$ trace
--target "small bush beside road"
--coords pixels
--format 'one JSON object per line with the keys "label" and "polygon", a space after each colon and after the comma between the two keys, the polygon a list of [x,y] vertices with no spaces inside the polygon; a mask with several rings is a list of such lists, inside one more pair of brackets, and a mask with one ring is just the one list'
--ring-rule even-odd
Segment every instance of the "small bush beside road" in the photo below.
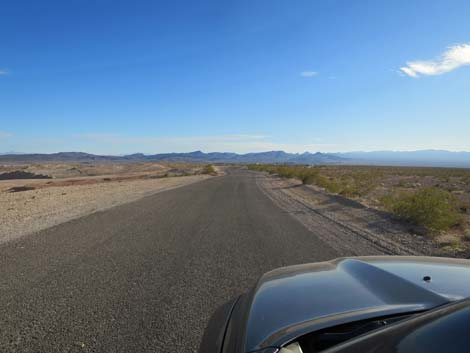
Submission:
{"label": "small bush beside road", "polygon": [[217,174],[215,169],[213,165],[209,164],[205,166],[204,166],[201,172],[201,174],[212,175],[213,175]]}
{"label": "small bush beside road", "polygon": [[470,242],[470,228],[466,229],[465,228],[463,239],[464,240],[468,242]]}
{"label": "small bush beside road", "polygon": [[421,189],[413,193],[401,193],[384,197],[383,201],[385,208],[401,218],[416,224],[424,226],[432,232],[438,232],[447,230],[454,226],[462,224],[463,217],[459,211],[458,202],[454,195],[447,191],[432,187]]}

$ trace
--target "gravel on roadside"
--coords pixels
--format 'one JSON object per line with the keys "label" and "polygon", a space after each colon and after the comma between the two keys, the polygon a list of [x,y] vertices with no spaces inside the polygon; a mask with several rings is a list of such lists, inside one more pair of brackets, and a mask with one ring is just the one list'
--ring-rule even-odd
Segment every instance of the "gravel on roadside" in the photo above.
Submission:
{"label": "gravel on roadside", "polygon": [[136,200],[155,193],[203,180],[210,177],[205,175],[188,176],[137,180],[116,181],[107,183],[98,183],[86,185],[57,186],[17,192],[9,192],[5,190],[0,191],[0,243],[19,238],[19,237],[42,230],[58,224],[118,205]]}
{"label": "gravel on roadside", "polygon": [[309,185],[303,185],[298,180],[282,178],[260,172],[257,177],[257,182],[260,187],[277,205],[297,219],[309,230],[344,256],[381,255],[441,255],[432,240],[425,236],[413,233],[409,225],[394,220],[390,215],[380,211],[366,207],[358,202],[336,195],[330,194],[317,187]]}

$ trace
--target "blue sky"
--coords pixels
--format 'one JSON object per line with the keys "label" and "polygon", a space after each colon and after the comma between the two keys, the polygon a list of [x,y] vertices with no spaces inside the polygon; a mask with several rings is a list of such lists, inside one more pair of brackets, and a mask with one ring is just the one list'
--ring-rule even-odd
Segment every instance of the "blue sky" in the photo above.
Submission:
{"label": "blue sky", "polygon": [[447,149],[452,150],[470,150],[470,58],[470,1],[320,1],[251,0],[223,1],[129,1],[103,0],[35,1],[7,0],[1,2],[0,40],[0,151],[38,152],[79,151],[108,154],[178,152],[197,150],[212,151],[252,152],[283,149],[290,152],[319,151]]}

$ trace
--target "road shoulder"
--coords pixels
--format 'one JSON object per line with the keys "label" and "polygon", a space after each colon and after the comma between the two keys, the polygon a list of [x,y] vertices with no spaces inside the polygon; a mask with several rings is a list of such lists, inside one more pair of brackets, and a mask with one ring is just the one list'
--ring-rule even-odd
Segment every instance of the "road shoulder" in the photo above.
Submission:
{"label": "road shoulder", "polygon": [[263,173],[257,173],[257,183],[263,192],[277,204],[280,208],[289,213],[320,239],[331,246],[343,256],[374,255],[439,255],[436,246],[429,238],[413,233],[413,229],[405,224],[396,221],[387,213],[372,209],[352,200],[336,195],[329,194],[314,186],[303,185],[297,180],[281,178]]}
{"label": "road shoulder", "polygon": [[210,178],[206,175],[194,175],[190,176],[172,177],[152,179],[116,181],[104,183],[50,187],[16,192],[8,192],[4,190],[0,193],[0,244],[81,217],[116,206],[135,201],[147,196],[163,191],[187,185]]}

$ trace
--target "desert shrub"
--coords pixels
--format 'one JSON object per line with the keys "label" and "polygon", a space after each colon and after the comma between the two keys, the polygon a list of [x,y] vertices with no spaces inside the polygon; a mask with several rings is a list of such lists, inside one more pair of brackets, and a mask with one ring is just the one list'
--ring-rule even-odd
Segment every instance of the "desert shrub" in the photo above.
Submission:
{"label": "desert shrub", "polygon": [[280,175],[280,176],[288,178],[292,178],[296,176],[296,171],[294,167],[285,166],[281,166],[274,170],[276,174]]}
{"label": "desert shrub", "polygon": [[345,184],[338,193],[342,195],[342,196],[351,197],[361,196],[361,193],[357,185],[351,184]]}
{"label": "desert shrub", "polygon": [[212,175],[216,174],[216,172],[214,168],[211,164],[209,164],[205,166],[204,167],[201,172],[203,174],[207,174]]}
{"label": "desert shrub", "polygon": [[459,205],[460,212],[466,214],[470,214],[470,202],[466,201],[468,202],[461,201]]}
{"label": "desert shrub", "polygon": [[271,174],[276,174],[282,177],[289,178],[296,178],[303,181],[304,177],[309,174],[309,168],[301,166],[279,165],[249,165],[248,168],[254,170],[267,172]]}
{"label": "desert shrub", "polygon": [[307,173],[302,176],[301,180],[303,184],[308,185],[315,184],[318,177],[318,175],[313,173],[309,174],[308,175]]}
{"label": "desert shrub", "polygon": [[470,228],[466,229],[465,229],[463,237],[463,240],[466,241],[470,242]]}
{"label": "desert shrub", "polygon": [[321,174],[317,171],[311,171],[308,173],[304,173],[300,178],[303,184],[312,185],[316,185],[323,188],[328,191],[334,193],[338,193],[341,189],[338,183],[334,179],[330,179],[327,177]]}
{"label": "desert shrub", "polygon": [[400,179],[398,183],[398,186],[404,188],[408,186],[407,181],[403,179]]}
{"label": "desert shrub", "polygon": [[414,193],[402,193],[385,197],[382,201],[387,209],[392,212],[400,218],[404,219],[413,223],[424,226],[432,231],[442,231],[458,224],[462,221],[462,217],[459,212],[457,199],[450,193],[441,189],[431,187],[421,189]]}
{"label": "desert shrub", "polygon": [[303,184],[307,185],[316,184],[318,183],[318,179],[320,178],[320,173],[319,175],[318,171],[312,170],[305,170],[300,176],[300,180],[301,180]]}
{"label": "desert shrub", "polygon": [[339,183],[333,178],[329,178],[323,175],[319,175],[317,179],[317,185],[324,188],[327,191],[331,193],[340,193],[342,189]]}

